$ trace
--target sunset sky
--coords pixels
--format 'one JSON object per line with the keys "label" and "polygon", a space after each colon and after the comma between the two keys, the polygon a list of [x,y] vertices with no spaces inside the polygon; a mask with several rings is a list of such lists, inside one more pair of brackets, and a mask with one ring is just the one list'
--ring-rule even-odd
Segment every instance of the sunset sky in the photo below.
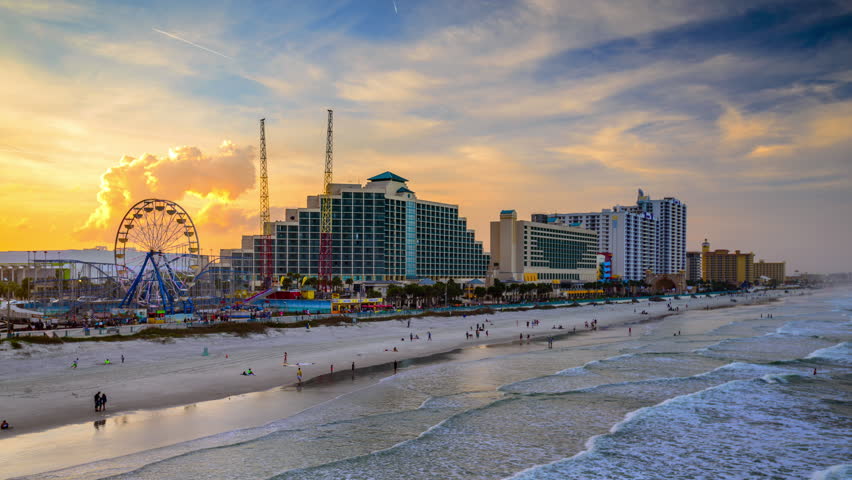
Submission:
{"label": "sunset sky", "polygon": [[696,251],[706,236],[714,247],[755,251],[755,258],[788,262],[788,271],[852,271],[852,2],[786,1],[393,0],[224,2],[99,2],[0,1],[0,250],[59,250],[112,244],[118,221],[130,204],[151,196],[181,203],[197,222],[203,251],[239,246],[241,235],[258,231],[257,149],[259,118],[266,117],[272,218],[321,190],[327,107],[335,110],[335,181],[360,182],[387,169],[407,178],[419,198],[456,204],[488,247],[487,226],[504,209],[516,209],[523,219],[535,212],[595,211],[635,201],[637,187],[654,197],[675,196],[689,205],[688,248]]}

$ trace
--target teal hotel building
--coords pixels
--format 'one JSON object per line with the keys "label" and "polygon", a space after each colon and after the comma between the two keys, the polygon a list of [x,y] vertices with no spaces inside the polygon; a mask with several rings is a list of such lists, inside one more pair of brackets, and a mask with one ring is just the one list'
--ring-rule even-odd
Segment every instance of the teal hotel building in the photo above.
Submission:
{"label": "teal hotel building", "polygon": [[[485,278],[490,258],[467,225],[467,219],[460,217],[457,205],[421,200],[409,187],[406,179],[389,171],[369,178],[366,185],[337,183],[331,185],[333,250],[332,275],[356,281],[401,281],[422,279],[466,281]],[[273,262],[275,278],[291,273],[297,273],[302,276],[318,276],[319,266],[321,195],[308,196],[306,208],[286,209],[285,220],[271,222],[274,254]],[[253,253],[252,277],[259,279],[263,260],[256,252],[262,251],[263,236],[243,236],[243,250],[222,250],[222,257]]]}

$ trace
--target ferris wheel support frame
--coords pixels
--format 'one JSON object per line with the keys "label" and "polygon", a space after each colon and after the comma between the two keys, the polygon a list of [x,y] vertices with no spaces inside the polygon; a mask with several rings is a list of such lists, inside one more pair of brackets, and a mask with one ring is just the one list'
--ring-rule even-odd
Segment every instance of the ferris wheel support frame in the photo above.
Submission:
{"label": "ferris wheel support frame", "polygon": [[150,261],[152,265],[152,271],[156,277],[162,300],[164,309],[168,313],[174,313],[174,300],[172,294],[165,285],[158,268],[156,268],[156,262],[153,258],[154,252],[148,252],[139,273],[129,288],[120,305],[120,308],[126,308],[132,303],[135,296],[136,290],[141,282],[145,272],[147,265]]}

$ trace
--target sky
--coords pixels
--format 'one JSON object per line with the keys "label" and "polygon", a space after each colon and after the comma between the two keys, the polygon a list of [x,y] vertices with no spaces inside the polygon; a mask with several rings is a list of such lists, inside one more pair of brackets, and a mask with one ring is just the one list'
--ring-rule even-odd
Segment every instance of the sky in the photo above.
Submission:
{"label": "sky", "polygon": [[688,250],[698,250],[704,237],[716,248],[754,252],[756,260],[787,261],[788,272],[852,272],[852,1],[505,0],[202,1],[0,1],[0,250],[56,250],[113,245],[118,224],[128,207],[144,198],[164,198],[180,203],[196,221],[203,253],[239,247],[241,235],[258,232],[258,119],[265,118],[273,220],[282,218],[284,208],[305,207],[305,196],[321,192],[327,108],[334,108],[334,180],[356,183],[388,170],[404,176],[420,199],[456,204],[488,248],[488,225],[504,209],[516,209],[521,219],[535,213],[594,211],[635,202],[638,187],[654,198],[673,196],[688,204]]}

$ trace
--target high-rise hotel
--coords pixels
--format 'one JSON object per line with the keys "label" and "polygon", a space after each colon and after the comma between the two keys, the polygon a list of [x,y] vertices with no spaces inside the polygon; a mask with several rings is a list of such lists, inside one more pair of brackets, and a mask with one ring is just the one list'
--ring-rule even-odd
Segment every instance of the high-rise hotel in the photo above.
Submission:
{"label": "high-rise hotel", "polygon": [[558,223],[597,231],[600,252],[612,253],[612,274],[627,280],[644,280],[647,269],[657,273],[678,273],[686,268],[686,230],[687,214],[686,205],[672,197],[656,200],[652,200],[640,189],[636,205],[628,206],[618,206],[598,212],[578,213],[533,214],[533,221],[547,223]]}
{"label": "high-rise hotel", "polygon": [[[402,280],[424,278],[466,280],[485,277],[490,256],[483,251],[482,243],[474,238],[474,232],[468,229],[466,219],[459,216],[457,205],[420,200],[407,184],[408,180],[389,171],[368,179],[368,184],[331,184],[333,252],[332,274],[345,280],[368,281]],[[276,277],[292,273],[308,276],[318,276],[320,236],[320,196],[308,196],[306,208],[286,209],[285,220],[272,222],[274,257],[274,273]],[[263,237],[258,236],[244,237],[244,249],[223,251],[223,257],[246,253],[246,239],[251,238],[254,261],[253,274],[257,279],[263,261],[257,253],[262,250]]]}
{"label": "high-rise hotel", "polygon": [[676,198],[668,197],[661,199],[653,200],[640,189],[636,207],[632,207],[639,211],[652,214],[657,222],[657,259],[655,273],[677,273],[686,269],[686,240],[687,218],[687,206]]}

